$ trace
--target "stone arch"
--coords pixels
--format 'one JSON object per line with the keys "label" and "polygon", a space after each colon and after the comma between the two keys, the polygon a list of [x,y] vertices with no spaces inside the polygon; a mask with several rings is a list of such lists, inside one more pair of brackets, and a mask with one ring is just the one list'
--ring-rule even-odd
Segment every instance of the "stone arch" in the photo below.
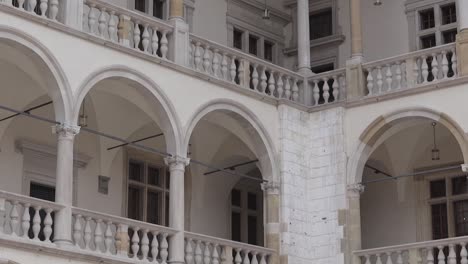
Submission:
{"label": "stone arch", "polygon": [[202,118],[211,113],[219,111],[227,113],[232,115],[243,129],[247,130],[247,134],[253,137],[251,143],[247,142],[245,136],[238,135],[243,142],[247,145],[260,161],[260,169],[265,180],[275,182],[279,182],[279,176],[277,172],[275,158],[275,152],[272,139],[258,117],[249,109],[245,106],[232,100],[226,99],[219,99],[207,103],[203,105],[194,113],[185,127],[184,140],[182,146],[182,153],[186,153],[192,133],[196,126]]}
{"label": "stone arch", "polygon": [[388,114],[382,115],[369,124],[359,138],[359,142],[348,165],[347,181],[349,185],[357,184],[361,182],[365,163],[374,151],[387,139],[410,125],[411,120],[428,119],[437,122],[445,127],[450,131],[457,141],[463,155],[464,163],[468,163],[468,139],[462,128],[449,116],[441,112],[426,108],[407,108],[398,110]]}
{"label": "stone arch", "polygon": [[151,98],[156,103],[152,104],[152,112],[156,117],[157,120],[154,120],[160,127],[164,134],[166,140],[167,152],[173,155],[185,152],[179,152],[180,146],[180,122],[174,107],[162,90],[153,80],[141,73],[125,66],[117,65],[100,69],[94,72],[84,81],[75,95],[74,102],[72,120],[73,124],[77,124],[81,104],[85,97],[96,84],[107,79],[124,79],[136,84],[135,87],[139,92],[147,98]]}
{"label": "stone arch", "polygon": [[50,75],[41,77],[46,79],[47,88],[46,86],[48,96],[53,100],[55,119],[60,122],[66,122],[71,116],[71,110],[72,94],[68,80],[62,68],[57,60],[49,49],[37,40],[31,36],[14,28],[6,26],[0,26],[0,42],[4,42],[8,45],[20,50],[24,54],[28,54],[34,64],[34,66],[48,71]]}

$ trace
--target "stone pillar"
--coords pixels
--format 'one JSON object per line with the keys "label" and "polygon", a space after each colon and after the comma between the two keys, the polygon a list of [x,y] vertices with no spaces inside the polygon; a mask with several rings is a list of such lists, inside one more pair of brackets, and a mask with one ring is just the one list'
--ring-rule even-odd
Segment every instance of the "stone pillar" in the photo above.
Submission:
{"label": "stone pillar", "polygon": [[69,26],[78,30],[82,30],[83,20],[83,0],[63,0],[60,2],[59,15],[59,20],[64,23],[64,24]]}
{"label": "stone pillar", "polygon": [[305,75],[311,75],[310,58],[310,42],[309,19],[309,5],[308,0],[297,0],[297,27],[298,61],[298,72]]}
{"label": "stone pillar", "polygon": [[170,13],[169,17],[171,20],[175,18],[184,19],[184,1],[182,0],[170,0]]}
{"label": "stone pillar", "polygon": [[265,234],[266,232],[265,239],[266,237],[265,243],[266,247],[274,250],[278,253],[270,257],[269,264],[279,264],[280,242],[281,244],[280,235],[280,209],[280,184],[276,182],[266,182],[261,185],[263,192],[264,190],[265,203],[266,207],[265,211],[266,217]]}
{"label": "stone pillar", "polygon": [[172,263],[183,264],[185,259],[184,224],[185,220],[184,215],[184,178],[185,168],[189,163],[189,159],[178,156],[172,157],[165,158],[165,162],[170,171],[170,187],[169,210],[169,226],[178,232],[169,238],[169,262]]}
{"label": "stone pillar", "polygon": [[346,238],[345,242],[346,246],[346,264],[360,264],[361,260],[357,257],[352,254],[352,252],[361,249],[361,230],[360,207],[360,196],[364,191],[364,186],[359,183],[357,184],[350,185],[347,187],[348,205],[348,211],[346,219],[346,224],[345,228],[346,232]]}
{"label": "stone pillar", "polygon": [[350,7],[351,29],[351,53],[352,59],[357,60],[361,62],[363,57],[362,38],[362,33],[361,10],[361,0],[350,0]]}
{"label": "stone pillar", "polygon": [[170,0],[170,8],[169,23],[174,26],[174,30],[171,36],[171,40],[169,44],[169,58],[176,63],[183,66],[188,66],[189,62],[189,27],[184,18],[184,0]]}
{"label": "stone pillar", "polygon": [[72,240],[71,236],[72,232],[72,214],[71,209],[73,201],[73,162],[74,160],[73,155],[74,139],[75,135],[79,133],[80,127],[66,124],[61,124],[52,127],[53,131],[57,136],[57,157],[56,180],[55,202],[65,207],[56,213],[54,224],[54,243],[60,246],[65,245],[72,245]]}
{"label": "stone pillar", "polygon": [[459,76],[468,76],[468,0],[457,0],[457,12],[460,32],[458,33],[456,43],[456,51],[458,60],[458,66]]}

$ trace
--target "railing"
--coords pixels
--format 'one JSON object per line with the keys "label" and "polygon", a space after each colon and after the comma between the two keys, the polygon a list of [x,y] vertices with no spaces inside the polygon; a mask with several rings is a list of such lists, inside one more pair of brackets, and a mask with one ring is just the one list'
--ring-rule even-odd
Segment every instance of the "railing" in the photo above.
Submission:
{"label": "railing", "polygon": [[347,70],[343,69],[336,70],[317,74],[309,78],[308,81],[312,88],[313,98],[313,105],[315,106],[322,105],[345,100],[346,96],[346,71]]}
{"label": "railing", "polygon": [[43,242],[50,243],[53,239],[53,234],[54,214],[63,207],[57,204],[29,197],[2,191],[0,191],[0,235],[8,235],[12,237],[35,241],[36,242]]}
{"label": "railing", "polygon": [[59,13],[59,11],[62,7],[59,0],[6,0],[6,5],[11,5],[21,10],[24,10],[33,14],[56,21]]}
{"label": "railing", "polygon": [[367,96],[372,96],[394,91],[413,88],[421,85],[443,81],[458,77],[457,68],[457,57],[455,51],[455,44],[446,45],[414,52],[399,56],[369,63],[363,64],[363,68],[366,76]]}
{"label": "railing", "polygon": [[82,250],[99,254],[138,261],[165,264],[167,263],[168,255],[168,238],[177,231],[164,227],[124,218],[99,213],[77,208],[72,208],[74,221],[73,226],[73,242],[76,247]]}
{"label": "railing", "polygon": [[186,244],[185,253],[185,263],[188,264],[209,263],[216,264],[239,264],[243,263],[256,264],[270,264],[270,257],[276,252],[270,249],[222,239],[207,236],[188,232],[185,232],[185,238]]}
{"label": "railing", "polygon": [[83,11],[83,29],[84,31],[110,41],[115,42],[134,49],[163,59],[167,59],[169,48],[168,36],[173,32],[173,27],[155,18],[150,18],[127,9],[118,7],[99,0],[85,0],[85,5]]}
{"label": "railing", "polygon": [[303,91],[302,87],[303,77],[296,73],[268,62],[242,52],[199,37],[192,34],[190,35],[189,56],[189,67],[209,75],[215,78],[229,82],[270,97],[279,99],[283,98],[289,100],[303,103],[302,99]]}
{"label": "railing", "polygon": [[450,264],[463,263],[468,263],[467,255],[468,256],[466,245],[468,242],[468,236],[453,238],[429,241],[386,247],[356,251],[353,254],[361,259],[361,263],[370,264],[392,264],[390,263],[404,264],[408,263],[413,264],[421,263],[422,264],[446,263]]}

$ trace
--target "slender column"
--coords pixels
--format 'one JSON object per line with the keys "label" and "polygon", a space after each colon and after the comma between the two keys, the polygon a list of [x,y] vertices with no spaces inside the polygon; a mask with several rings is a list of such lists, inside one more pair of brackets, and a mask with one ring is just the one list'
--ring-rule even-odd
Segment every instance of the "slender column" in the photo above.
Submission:
{"label": "slender column", "polygon": [[184,11],[184,1],[182,0],[170,0],[170,13],[169,17],[170,19],[179,18],[183,20],[184,19],[183,15]]}
{"label": "slender column", "polygon": [[[265,201],[266,209],[265,211],[266,215],[266,231],[265,229],[266,237],[266,247],[275,250],[279,255],[280,249],[280,225],[279,221],[280,193],[280,184],[277,182],[266,182],[261,185],[261,187],[264,192]],[[269,264],[278,264],[280,263],[278,254],[275,254],[269,257]]]}
{"label": "slender column", "polygon": [[363,54],[362,41],[362,33],[361,10],[361,0],[350,0],[350,9],[351,15],[350,13],[351,23],[351,54],[352,58],[357,60],[362,61]]}
{"label": "slender column", "polygon": [[361,232],[360,209],[360,196],[364,191],[364,186],[360,183],[347,186],[348,205],[348,209],[347,216],[340,217],[340,212],[339,214],[339,218],[346,218],[338,220],[346,225],[346,235],[347,241],[346,240],[347,249],[346,251],[347,257],[344,258],[349,260],[346,263],[358,264],[361,263],[360,258],[351,253],[354,251],[361,249]]}
{"label": "slender column", "polygon": [[66,124],[61,124],[52,127],[53,133],[57,134],[57,157],[56,180],[56,188],[55,201],[59,204],[65,206],[62,210],[58,211],[55,216],[54,231],[54,243],[61,245],[72,245],[72,240],[71,236],[72,230],[72,215],[71,208],[73,200],[73,148],[75,135],[79,133],[80,127]]}
{"label": "slender column", "polygon": [[468,29],[468,1],[464,0],[457,0],[457,12],[459,25],[460,31],[467,31]]}
{"label": "slender column", "polygon": [[457,17],[460,31],[457,35],[456,48],[456,52],[458,67],[458,76],[468,76],[468,0],[457,0]]}
{"label": "slender column", "polygon": [[310,42],[309,19],[309,5],[308,0],[297,0],[297,30],[298,52],[298,71],[302,74],[311,74],[310,61]]}
{"label": "slender column", "polygon": [[169,238],[169,262],[180,264],[184,263],[185,252],[184,233],[184,182],[185,167],[189,164],[189,159],[178,156],[165,158],[165,162],[170,171],[170,187],[169,210],[169,227],[177,230],[178,232]]}
{"label": "slender column", "polygon": [[184,66],[189,66],[189,48],[190,44],[189,39],[189,27],[184,18],[184,0],[170,0],[170,9],[169,22],[174,28],[169,45],[169,59],[178,64]]}

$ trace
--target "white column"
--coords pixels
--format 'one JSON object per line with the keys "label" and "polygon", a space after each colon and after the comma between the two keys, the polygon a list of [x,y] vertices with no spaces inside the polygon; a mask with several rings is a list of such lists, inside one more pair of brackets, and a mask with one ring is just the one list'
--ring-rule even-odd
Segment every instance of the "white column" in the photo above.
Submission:
{"label": "white column", "polygon": [[362,32],[361,9],[361,0],[350,0],[350,7],[351,29],[351,58],[360,62],[361,62],[363,57],[362,40]]}
{"label": "white column", "polygon": [[170,171],[170,187],[169,210],[169,227],[179,231],[169,239],[169,262],[180,264],[184,263],[185,250],[184,233],[184,224],[185,220],[184,213],[184,182],[185,168],[189,163],[189,159],[178,156],[172,157],[165,158],[165,162]]}
{"label": "white column", "polygon": [[72,243],[71,235],[72,221],[72,215],[71,208],[73,200],[73,155],[74,139],[75,135],[79,133],[80,127],[66,124],[61,124],[52,127],[54,133],[57,134],[57,157],[56,180],[55,202],[66,207],[56,213],[54,227],[54,243],[61,245],[71,245]]}
{"label": "white column", "polygon": [[184,5],[184,1],[182,0],[170,0],[170,13],[169,17],[171,20],[175,18],[182,19],[183,21]]}
{"label": "white column", "polygon": [[60,7],[59,9],[61,21],[66,25],[67,25],[78,30],[82,30],[83,10],[83,0],[62,0],[60,3]]}
{"label": "white column", "polygon": [[457,0],[457,12],[459,24],[460,31],[463,31],[468,30],[468,1],[466,0]]}
{"label": "white column", "polygon": [[169,46],[169,58],[177,64],[184,66],[188,66],[189,62],[189,27],[184,18],[184,0],[170,0],[170,7],[169,22],[174,28]]}
{"label": "white column", "polygon": [[297,30],[298,52],[298,71],[303,74],[311,74],[310,65],[310,43],[309,20],[309,5],[308,0],[297,0]]}

